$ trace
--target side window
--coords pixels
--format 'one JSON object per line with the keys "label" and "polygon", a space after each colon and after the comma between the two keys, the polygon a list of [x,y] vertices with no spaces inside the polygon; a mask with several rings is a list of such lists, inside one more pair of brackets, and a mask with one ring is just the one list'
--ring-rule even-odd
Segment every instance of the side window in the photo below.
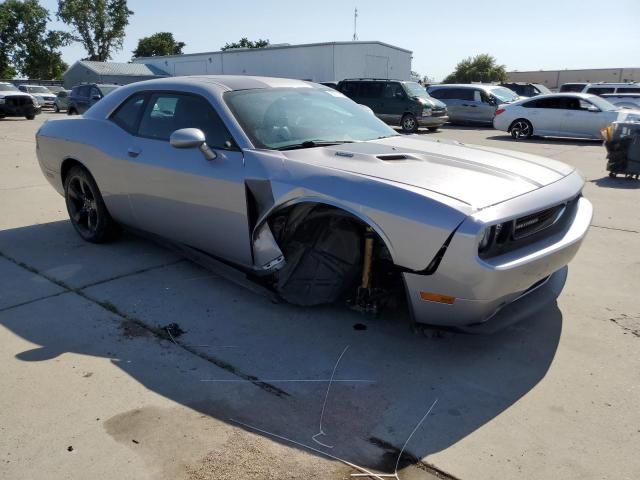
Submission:
{"label": "side window", "polygon": [[640,88],[636,87],[620,87],[617,89],[617,93],[640,93]]}
{"label": "side window", "polygon": [[340,88],[340,91],[349,97],[355,97],[359,96],[359,82],[347,81],[343,82]]}
{"label": "side window", "polygon": [[529,108],[539,108],[538,105],[542,100],[535,100],[531,101],[521,104],[522,107]]}
{"label": "side window", "polygon": [[555,97],[551,98],[540,99],[534,102],[530,102],[526,105],[530,105],[531,103],[535,103],[535,108],[553,109],[562,108],[559,106],[558,99]]}
{"label": "side window", "polygon": [[235,148],[233,139],[218,115],[210,105],[206,99],[195,95],[167,93],[158,93],[151,95],[141,119],[138,134],[144,137],[168,141],[174,131],[185,128],[199,128],[205,135],[207,144],[212,148],[225,149]]}
{"label": "side window", "polygon": [[391,82],[384,85],[383,97],[387,99],[404,98],[404,91],[402,87],[399,83]]}
{"label": "side window", "polygon": [[78,94],[76,94],[80,97],[88,97],[89,95],[90,87],[88,86],[80,86],[78,90]]}
{"label": "side window", "polygon": [[145,94],[139,93],[130,97],[111,115],[110,120],[123,129],[131,134],[135,134],[136,127],[143,108],[145,98]]}
{"label": "side window", "polygon": [[445,89],[434,89],[430,91],[429,90],[429,95],[437,99],[444,99],[449,98],[447,95],[447,90]]}
{"label": "side window", "polygon": [[449,98],[452,98],[467,101],[473,101],[475,97],[474,90],[470,88],[458,88],[456,89],[452,89]]}
{"label": "side window", "polygon": [[362,82],[360,86],[360,96],[364,98],[377,98],[381,97],[383,92],[384,84],[380,82]]}
{"label": "side window", "polygon": [[582,99],[579,99],[579,104],[578,108],[581,110],[590,110],[588,109],[592,107],[595,106],[591,103]]}
{"label": "side window", "polygon": [[614,93],[615,89],[616,88],[610,87],[590,87],[587,91],[587,93],[596,94],[594,95],[599,95],[607,93]]}

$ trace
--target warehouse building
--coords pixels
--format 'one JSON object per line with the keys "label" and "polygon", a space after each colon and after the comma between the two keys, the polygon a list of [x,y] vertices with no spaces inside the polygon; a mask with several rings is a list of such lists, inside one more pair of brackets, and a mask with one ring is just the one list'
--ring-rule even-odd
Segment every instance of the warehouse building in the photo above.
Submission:
{"label": "warehouse building", "polygon": [[593,69],[571,70],[550,70],[528,71],[517,71],[507,72],[508,80],[514,82],[523,82],[543,84],[550,89],[558,89],[563,83],[586,82],[596,83],[601,82],[640,82],[640,68],[613,68],[611,69]]}
{"label": "warehouse building", "polygon": [[170,76],[166,72],[151,65],[135,63],[102,62],[81,60],[76,62],[63,74],[64,86],[69,89],[76,85],[83,83],[99,83],[124,85],[139,81]]}
{"label": "warehouse building", "polygon": [[233,49],[224,51],[139,58],[134,59],[135,64],[176,76],[185,75],[213,74],[258,75],[301,79],[319,82],[365,77],[410,80],[412,52],[386,43],[375,41],[350,41],[294,45],[284,44],[255,49]]}

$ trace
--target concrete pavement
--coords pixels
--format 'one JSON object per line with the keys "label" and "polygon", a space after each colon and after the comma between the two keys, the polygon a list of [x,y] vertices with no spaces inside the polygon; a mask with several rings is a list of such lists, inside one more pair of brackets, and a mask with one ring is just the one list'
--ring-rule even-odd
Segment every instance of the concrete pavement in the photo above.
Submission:
{"label": "concrete pavement", "polygon": [[[432,411],[407,447],[411,457],[403,459],[400,478],[435,478],[430,466],[459,479],[551,478],[636,479],[640,471],[640,411],[636,408],[640,397],[640,312],[636,302],[640,276],[640,211],[636,208],[639,182],[606,179],[603,147],[596,142],[539,140],[516,142],[492,129],[446,128],[432,136],[541,154],[575,165],[587,179],[585,194],[595,205],[594,227],[570,270],[569,282],[559,302],[531,319],[492,336],[446,335],[426,338],[409,331],[405,312],[388,312],[379,319],[366,318],[338,306],[303,309],[271,302],[144,240],[128,234],[113,244],[98,246],[82,242],[68,222],[63,201],[41,176],[35,157],[33,136],[39,122],[53,114],[42,114],[36,121],[0,120],[0,398],[0,478],[166,478],[195,480],[209,478],[347,478],[355,470],[298,445],[305,444],[373,470],[393,471],[398,452],[416,424],[432,406]],[[178,338],[168,338],[161,327],[176,322],[186,333]],[[321,416],[329,376],[343,352],[326,406]]]}

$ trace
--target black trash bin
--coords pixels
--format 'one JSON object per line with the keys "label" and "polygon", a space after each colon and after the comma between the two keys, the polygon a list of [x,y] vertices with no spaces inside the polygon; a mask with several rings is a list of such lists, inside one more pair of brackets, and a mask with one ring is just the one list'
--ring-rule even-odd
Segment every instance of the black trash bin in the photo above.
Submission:
{"label": "black trash bin", "polygon": [[602,132],[605,139],[605,146],[607,150],[607,169],[609,172],[609,176],[615,178],[618,174],[622,174],[630,178],[634,176],[637,180],[640,175],[640,122],[614,122]]}

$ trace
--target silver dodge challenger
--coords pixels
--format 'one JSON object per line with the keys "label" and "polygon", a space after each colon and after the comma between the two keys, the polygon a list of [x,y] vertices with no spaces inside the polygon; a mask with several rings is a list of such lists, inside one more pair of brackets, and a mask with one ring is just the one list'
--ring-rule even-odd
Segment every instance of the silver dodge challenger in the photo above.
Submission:
{"label": "silver dodge challenger", "polygon": [[592,216],[592,204],[581,195],[584,181],[571,166],[537,156],[415,135],[399,135],[361,106],[331,88],[305,81],[247,76],[192,76],[145,81],[119,88],[81,116],[47,121],[37,133],[37,157],[45,177],[64,198],[73,227],[84,240],[97,243],[112,240],[120,225],[133,228],[243,271],[246,276],[290,303],[306,306],[344,301],[359,309],[371,311],[406,301],[412,322],[473,330],[494,329],[523,319],[556,299],[565,284],[568,265],[586,235]]}

